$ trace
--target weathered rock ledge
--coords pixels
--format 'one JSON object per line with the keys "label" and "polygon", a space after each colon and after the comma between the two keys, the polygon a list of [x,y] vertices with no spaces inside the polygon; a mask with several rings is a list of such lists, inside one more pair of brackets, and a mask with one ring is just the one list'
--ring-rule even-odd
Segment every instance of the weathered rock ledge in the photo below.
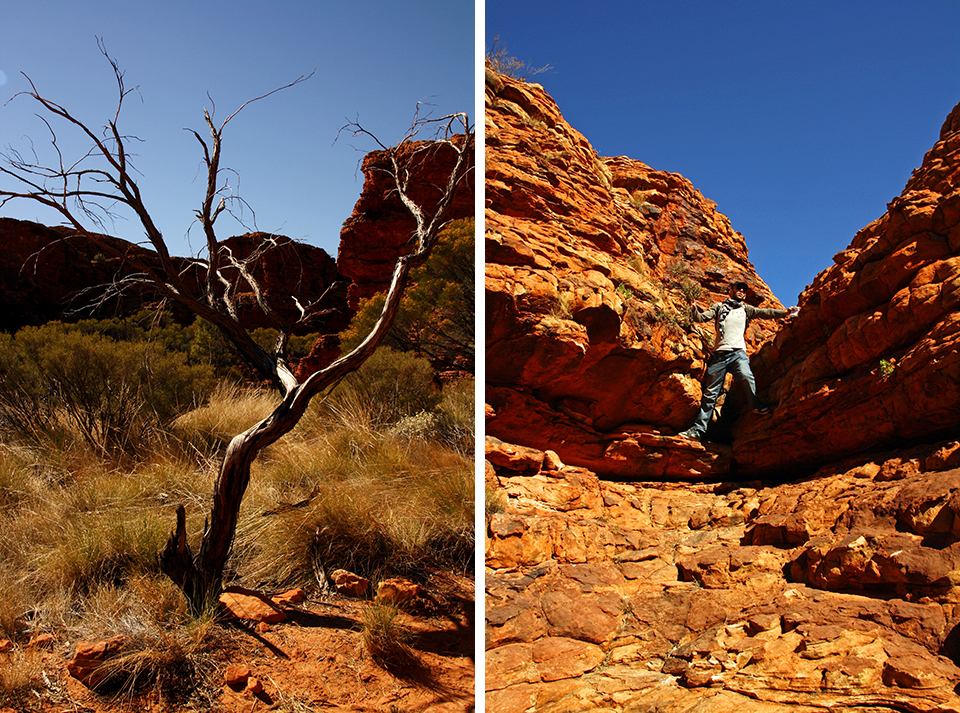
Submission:
{"label": "weathered rock ledge", "polygon": [[563,465],[555,454],[489,441],[486,486],[494,496],[486,534],[486,709],[504,713],[528,711],[865,711],[959,711],[960,650],[960,442],[948,442],[846,463],[797,482],[779,485],[635,483],[607,482],[585,469]]}

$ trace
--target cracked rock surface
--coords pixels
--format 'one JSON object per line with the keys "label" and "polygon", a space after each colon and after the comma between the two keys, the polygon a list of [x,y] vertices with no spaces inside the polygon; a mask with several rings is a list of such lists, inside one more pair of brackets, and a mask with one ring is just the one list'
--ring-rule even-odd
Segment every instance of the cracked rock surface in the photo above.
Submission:
{"label": "cracked rock surface", "polygon": [[960,443],[948,442],[822,470],[808,479],[785,484],[687,484],[606,482],[585,469],[558,464],[544,454],[548,467],[531,474],[488,465],[487,486],[501,505],[486,518],[486,709],[506,713],[526,711],[850,710],[929,711],[959,710],[960,608]]}

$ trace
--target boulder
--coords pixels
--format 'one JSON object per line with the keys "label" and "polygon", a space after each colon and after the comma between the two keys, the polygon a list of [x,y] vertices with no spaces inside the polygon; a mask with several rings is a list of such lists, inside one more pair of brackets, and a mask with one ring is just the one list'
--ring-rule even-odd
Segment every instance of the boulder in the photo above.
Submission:
{"label": "boulder", "polygon": [[397,606],[401,606],[411,601],[415,598],[420,595],[422,590],[420,586],[406,579],[398,577],[391,577],[379,582],[377,588],[376,601],[386,604]]}
{"label": "boulder", "polygon": [[330,578],[339,593],[353,597],[362,597],[369,591],[370,585],[370,580],[357,575],[342,569],[338,569],[331,573]]}
{"label": "boulder", "polygon": [[68,673],[92,690],[104,690],[115,684],[116,672],[109,672],[104,665],[112,659],[121,654],[124,648],[124,639],[121,635],[95,641],[81,641],[76,644],[74,655],[67,664]]}
{"label": "boulder", "polygon": [[306,592],[301,588],[295,588],[271,597],[271,601],[276,604],[281,606],[283,605],[298,604],[304,602],[306,599]]}
{"label": "boulder", "polygon": [[245,664],[234,664],[226,667],[224,671],[224,684],[234,689],[239,690],[245,687],[251,675],[251,669]]}
{"label": "boulder", "polygon": [[275,603],[261,593],[240,587],[233,586],[226,588],[219,598],[220,605],[232,616],[242,620],[272,624],[278,623],[286,620],[287,616]]}

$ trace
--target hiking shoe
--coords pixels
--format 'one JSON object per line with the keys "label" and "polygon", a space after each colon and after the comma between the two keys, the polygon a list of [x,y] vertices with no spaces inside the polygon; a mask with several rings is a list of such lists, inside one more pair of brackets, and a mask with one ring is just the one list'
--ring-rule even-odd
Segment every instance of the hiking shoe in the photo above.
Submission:
{"label": "hiking shoe", "polygon": [[766,415],[770,414],[771,410],[770,406],[763,404],[761,404],[753,409],[753,413],[761,415]]}
{"label": "hiking shoe", "polygon": [[677,434],[680,437],[690,440],[701,441],[702,439],[702,435],[692,428]]}

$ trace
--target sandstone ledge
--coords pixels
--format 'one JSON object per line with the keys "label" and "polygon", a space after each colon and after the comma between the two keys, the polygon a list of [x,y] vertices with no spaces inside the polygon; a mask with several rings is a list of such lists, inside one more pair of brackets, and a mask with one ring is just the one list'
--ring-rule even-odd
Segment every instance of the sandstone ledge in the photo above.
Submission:
{"label": "sandstone ledge", "polygon": [[486,518],[487,708],[504,713],[529,710],[690,710],[699,705],[711,710],[898,710],[921,711],[960,710],[954,688],[960,681],[960,608],[960,471],[953,466],[960,444],[950,442],[846,464],[809,479],[780,485],[637,483],[607,482],[586,469],[567,466],[522,477],[493,466],[487,487],[498,489],[506,506]]}

